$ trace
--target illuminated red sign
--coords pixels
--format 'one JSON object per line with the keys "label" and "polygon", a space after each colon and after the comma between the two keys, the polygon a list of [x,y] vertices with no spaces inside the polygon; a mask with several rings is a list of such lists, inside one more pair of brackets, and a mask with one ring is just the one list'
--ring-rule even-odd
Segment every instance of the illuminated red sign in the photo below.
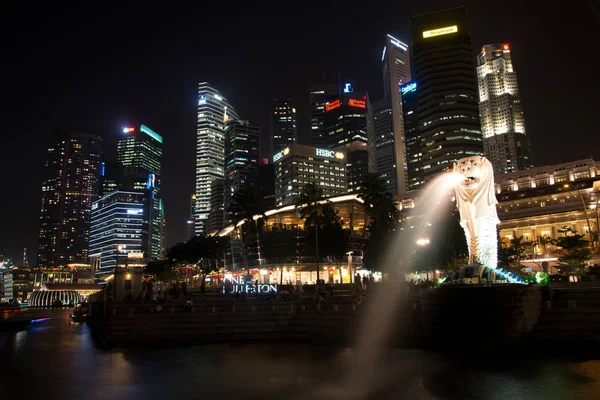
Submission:
{"label": "illuminated red sign", "polygon": [[366,102],[362,100],[350,99],[349,98],[348,105],[350,106],[360,108],[366,108]]}
{"label": "illuminated red sign", "polygon": [[327,112],[332,110],[341,106],[340,100],[339,99],[332,102],[327,103],[325,106],[325,108]]}

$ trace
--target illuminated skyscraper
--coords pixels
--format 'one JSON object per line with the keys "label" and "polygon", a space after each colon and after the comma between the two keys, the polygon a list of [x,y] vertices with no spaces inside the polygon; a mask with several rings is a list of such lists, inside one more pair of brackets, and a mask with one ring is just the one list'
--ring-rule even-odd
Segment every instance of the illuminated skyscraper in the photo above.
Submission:
{"label": "illuminated skyscraper", "polygon": [[422,167],[422,146],[419,125],[417,105],[418,101],[417,90],[417,82],[410,82],[400,87],[403,103],[404,127],[406,142],[407,167],[409,186],[409,190],[413,190],[418,188],[424,184],[424,177]]}
{"label": "illuminated skyscraper", "polygon": [[422,150],[422,166],[424,179],[427,183],[441,172],[449,168],[460,158],[473,155],[483,155],[483,148],[478,106],[477,82],[474,69],[470,34],[467,24],[467,10],[465,6],[411,17],[413,77],[417,84],[417,104]]}
{"label": "illuminated skyscraper", "polygon": [[237,120],[226,125],[225,132],[225,170],[224,193],[224,209],[228,220],[228,212],[232,197],[235,192],[243,188],[248,188],[256,183],[257,170],[260,160],[260,137],[261,131],[259,127],[249,125],[248,121]]}
{"label": "illuminated skyscraper", "polygon": [[375,160],[377,173],[385,180],[387,192],[397,194],[407,191],[408,185],[406,154],[402,104],[402,99],[400,93],[400,86],[411,80],[410,62],[409,58],[408,45],[402,42],[388,34],[386,38],[386,43],[383,49],[382,63],[384,98],[374,103],[372,113],[375,144]]}
{"label": "illuminated skyscraper", "polygon": [[196,235],[206,232],[207,219],[211,209],[211,182],[216,179],[224,179],[224,160],[225,144],[224,139],[226,122],[240,119],[236,112],[226,99],[215,89],[206,82],[201,82],[198,88],[197,140],[196,169],[196,208],[195,225]]}
{"label": "illuminated skyscraper", "polygon": [[335,79],[328,79],[324,74],[322,82],[311,84],[309,89],[310,99],[310,108],[309,112],[310,116],[311,142],[312,145],[318,147],[323,147],[327,143],[325,128],[325,104],[329,101],[335,100],[340,94],[340,82],[338,77]]}
{"label": "illuminated skyscraper", "polygon": [[334,100],[328,101],[325,105],[325,117],[324,121],[325,131],[325,142],[322,147],[332,150],[336,150],[344,154],[347,165],[346,177],[347,181],[346,186],[348,192],[356,192],[360,190],[365,176],[370,170],[370,160],[372,156],[369,151],[367,127],[367,95],[363,92],[355,91],[351,83],[345,83],[341,94]]}
{"label": "illuminated skyscraper", "polygon": [[99,187],[100,164],[102,155],[102,140],[96,136],[81,134],[73,134],[69,139],[63,140],[49,149],[45,165],[40,214],[40,227],[38,241],[37,264],[41,267],[63,266],[70,263],[84,263],[88,261],[88,244],[89,240],[92,202],[98,197]]}
{"label": "illuminated skyscraper", "polygon": [[291,99],[275,99],[273,110],[271,117],[270,132],[270,153],[272,154],[283,149],[288,146],[297,142],[296,110],[293,106]]}
{"label": "illuminated skyscraper", "polygon": [[524,118],[517,81],[517,77],[512,64],[510,49],[508,44],[484,45],[477,58],[477,71],[479,87],[479,108],[483,138],[484,151],[486,156],[491,162],[496,174],[506,173],[530,168],[532,167],[531,152],[529,141],[526,135]]}
{"label": "illuminated skyscraper", "polygon": [[148,218],[149,240],[150,246],[148,251],[144,255],[147,260],[158,260],[163,257],[164,241],[164,211],[161,192],[161,173],[162,149],[163,137],[145,125],[141,125],[138,129],[131,127],[123,128],[122,137],[117,144],[117,185],[119,190],[136,191],[146,190],[150,192],[149,199],[149,213],[145,216]]}

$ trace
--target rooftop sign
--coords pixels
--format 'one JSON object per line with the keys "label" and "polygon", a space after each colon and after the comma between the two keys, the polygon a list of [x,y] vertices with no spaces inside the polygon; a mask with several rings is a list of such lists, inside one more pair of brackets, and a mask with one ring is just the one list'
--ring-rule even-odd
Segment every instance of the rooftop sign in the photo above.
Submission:
{"label": "rooftop sign", "polygon": [[431,30],[427,31],[423,31],[423,38],[427,38],[448,34],[457,33],[458,29],[457,25],[452,25],[454,26],[445,27]]}

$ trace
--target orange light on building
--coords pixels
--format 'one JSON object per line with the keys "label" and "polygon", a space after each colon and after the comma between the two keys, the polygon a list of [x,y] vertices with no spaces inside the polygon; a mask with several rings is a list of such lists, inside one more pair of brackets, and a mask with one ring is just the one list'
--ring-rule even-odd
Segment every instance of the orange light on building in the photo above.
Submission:
{"label": "orange light on building", "polygon": [[123,133],[127,133],[134,132],[135,130],[135,128],[131,127],[125,127],[127,128],[123,128]]}
{"label": "orange light on building", "polygon": [[362,100],[350,99],[349,98],[348,105],[350,106],[360,108],[366,108],[366,102]]}
{"label": "orange light on building", "polygon": [[339,99],[332,102],[326,103],[325,107],[326,111],[327,112],[332,110],[341,106],[340,100]]}
{"label": "orange light on building", "polygon": [[504,50],[509,50],[509,45],[507,44],[506,43],[503,47]]}

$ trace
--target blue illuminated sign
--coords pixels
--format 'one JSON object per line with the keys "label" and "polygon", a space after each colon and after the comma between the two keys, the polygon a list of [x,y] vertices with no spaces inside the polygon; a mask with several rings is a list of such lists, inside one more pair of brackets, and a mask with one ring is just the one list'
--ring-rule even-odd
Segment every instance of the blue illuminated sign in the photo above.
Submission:
{"label": "blue illuminated sign", "polygon": [[156,179],[156,175],[154,174],[149,174],[148,176],[147,185],[147,189],[150,189],[155,188]]}
{"label": "blue illuminated sign", "polygon": [[163,144],[163,140],[161,136],[148,127],[144,125],[141,125],[140,130],[159,142],[159,143]]}
{"label": "blue illuminated sign", "polygon": [[417,83],[416,82],[412,82],[400,87],[402,95],[404,95],[411,92],[415,92],[417,87]]}
{"label": "blue illuminated sign", "polygon": [[198,105],[201,105],[206,104],[206,95],[201,95],[199,100],[198,101]]}
{"label": "blue illuminated sign", "polygon": [[354,90],[351,84],[352,83],[345,83],[345,86],[343,90],[344,93],[352,93]]}

